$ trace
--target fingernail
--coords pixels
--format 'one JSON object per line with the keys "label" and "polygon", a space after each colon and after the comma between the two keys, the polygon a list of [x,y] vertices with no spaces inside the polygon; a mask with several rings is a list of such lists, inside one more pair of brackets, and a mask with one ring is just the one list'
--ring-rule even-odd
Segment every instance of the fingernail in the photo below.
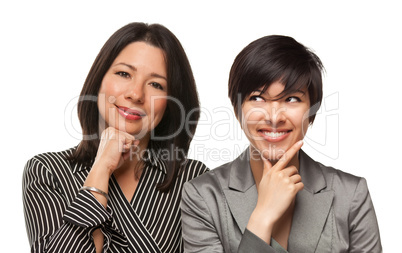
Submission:
{"label": "fingernail", "polygon": [[134,143],[134,145],[139,145],[140,141],[139,140],[135,140]]}

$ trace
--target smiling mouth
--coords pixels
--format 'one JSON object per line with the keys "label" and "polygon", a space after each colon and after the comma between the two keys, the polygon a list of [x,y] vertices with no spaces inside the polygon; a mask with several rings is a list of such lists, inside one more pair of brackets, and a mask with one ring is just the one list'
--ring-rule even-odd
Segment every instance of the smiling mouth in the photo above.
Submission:
{"label": "smiling mouth", "polygon": [[145,116],[146,116],[146,114],[138,110],[134,110],[126,107],[118,106],[116,105],[117,108],[120,114],[127,119],[132,120],[138,120]]}
{"label": "smiling mouth", "polygon": [[271,140],[280,140],[286,137],[292,130],[281,130],[277,131],[267,130],[258,130],[266,139]]}
{"label": "smiling mouth", "polygon": [[138,110],[134,110],[126,107],[118,106],[116,105],[117,108],[122,111],[128,114],[133,115],[142,116],[140,117],[145,116],[145,113],[142,113],[142,112]]}
{"label": "smiling mouth", "polygon": [[277,138],[286,134],[288,132],[262,132],[267,136],[268,136],[272,138]]}
{"label": "smiling mouth", "polygon": [[126,113],[131,115],[140,116],[144,116],[140,114],[140,113],[128,111],[123,109],[119,109]]}

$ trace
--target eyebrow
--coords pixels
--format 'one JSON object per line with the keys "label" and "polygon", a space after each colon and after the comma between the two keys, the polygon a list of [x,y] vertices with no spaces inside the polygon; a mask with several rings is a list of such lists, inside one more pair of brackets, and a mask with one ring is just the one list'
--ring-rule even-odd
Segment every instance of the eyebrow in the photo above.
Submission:
{"label": "eyebrow", "polygon": [[[129,68],[133,71],[137,71],[137,68],[136,67],[126,63],[120,62],[122,63],[118,63],[112,66],[123,65]],[[154,72],[153,71],[150,75],[153,77],[159,78],[163,79],[167,81],[167,78],[165,76],[158,74]]]}
{"label": "eyebrow", "polygon": [[164,79],[166,82],[167,80],[167,78],[163,76],[153,72],[152,71],[151,76],[154,77]]}

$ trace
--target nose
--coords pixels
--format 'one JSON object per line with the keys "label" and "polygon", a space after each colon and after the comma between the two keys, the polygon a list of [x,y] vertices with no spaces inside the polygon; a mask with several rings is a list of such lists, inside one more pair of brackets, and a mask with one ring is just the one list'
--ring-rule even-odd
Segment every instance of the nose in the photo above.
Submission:
{"label": "nose", "polygon": [[144,101],[145,94],[143,93],[145,92],[143,83],[139,81],[133,81],[128,87],[126,92],[125,94],[125,98],[129,100],[131,100],[135,103],[143,103]]}
{"label": "nose", "polygon": [[273,102],[267,104],[269,104],[267,109],[266,120],[272,127],[276,127],[279,126],[285,122],[286,120],[285,111],[286,113],[286,107],[281,105],[279,102],[275,101]]}

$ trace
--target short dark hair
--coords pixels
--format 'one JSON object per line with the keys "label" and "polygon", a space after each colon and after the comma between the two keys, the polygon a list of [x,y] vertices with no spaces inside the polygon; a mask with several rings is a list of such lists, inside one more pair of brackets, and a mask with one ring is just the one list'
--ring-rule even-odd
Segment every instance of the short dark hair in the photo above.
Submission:
{"label": "short dark hair", "polygon": [[239,53],[235,59],[230,72],[228,94],[234,108],[236,117],[241,116],[241,107],[245,99],[254,91],[263,87],[263,92],[273,83],[278,81],[284,85],[285,87],[279,97],[281,98],[303,87],[307,87],[310,98],[310,113],[309,122],[312,123],[319,108],[322,100],[322,72],[324,68],[322,63],[317,55],[291,37],[278,35],[272,35],[263,37],[254,41],[247,46]]}
{"label": "short dark hair", "polygon": [[[134,42],[144,42],[163,50],[167,69],[167,96],[174,99],[168,99],[166,109],[162,120],[153,130],[154,136],[173,136],[164,140],[155,140],[151,138],[147,147],[148,151],[158,154],[162,150],[181,151],[172,156],[166,161],[167,169],[167,174],[163,182],[158,185],[158,190],[167,191],[173,187],[175,180],[181,169],[181,165],[185,162],[191,140],[194,134],[199,117],[199,101],[194,78],[191,67],[185,52],[181,44],[174,34],[165,27],[159,24],[149,24],[134,22],[119,29],[107,40],[97,56],[90,70],[83,86],[78,104],[78,115],[84,136],[71,160],[88,165],[92,164],[97,152],[100,140],[99,125],[99,112],[97,104],[92,98],[97,98],[103,78],[115,59],[126,46]],[[183,127],[183,119],[186,119],[193,124]],[[144,159],[145,164],[151,162]],[[183,110],[185,115],[180,115]],[[178,105],[175,100],[180,101]],[[92,136],[86,139],[85,136]]]}

